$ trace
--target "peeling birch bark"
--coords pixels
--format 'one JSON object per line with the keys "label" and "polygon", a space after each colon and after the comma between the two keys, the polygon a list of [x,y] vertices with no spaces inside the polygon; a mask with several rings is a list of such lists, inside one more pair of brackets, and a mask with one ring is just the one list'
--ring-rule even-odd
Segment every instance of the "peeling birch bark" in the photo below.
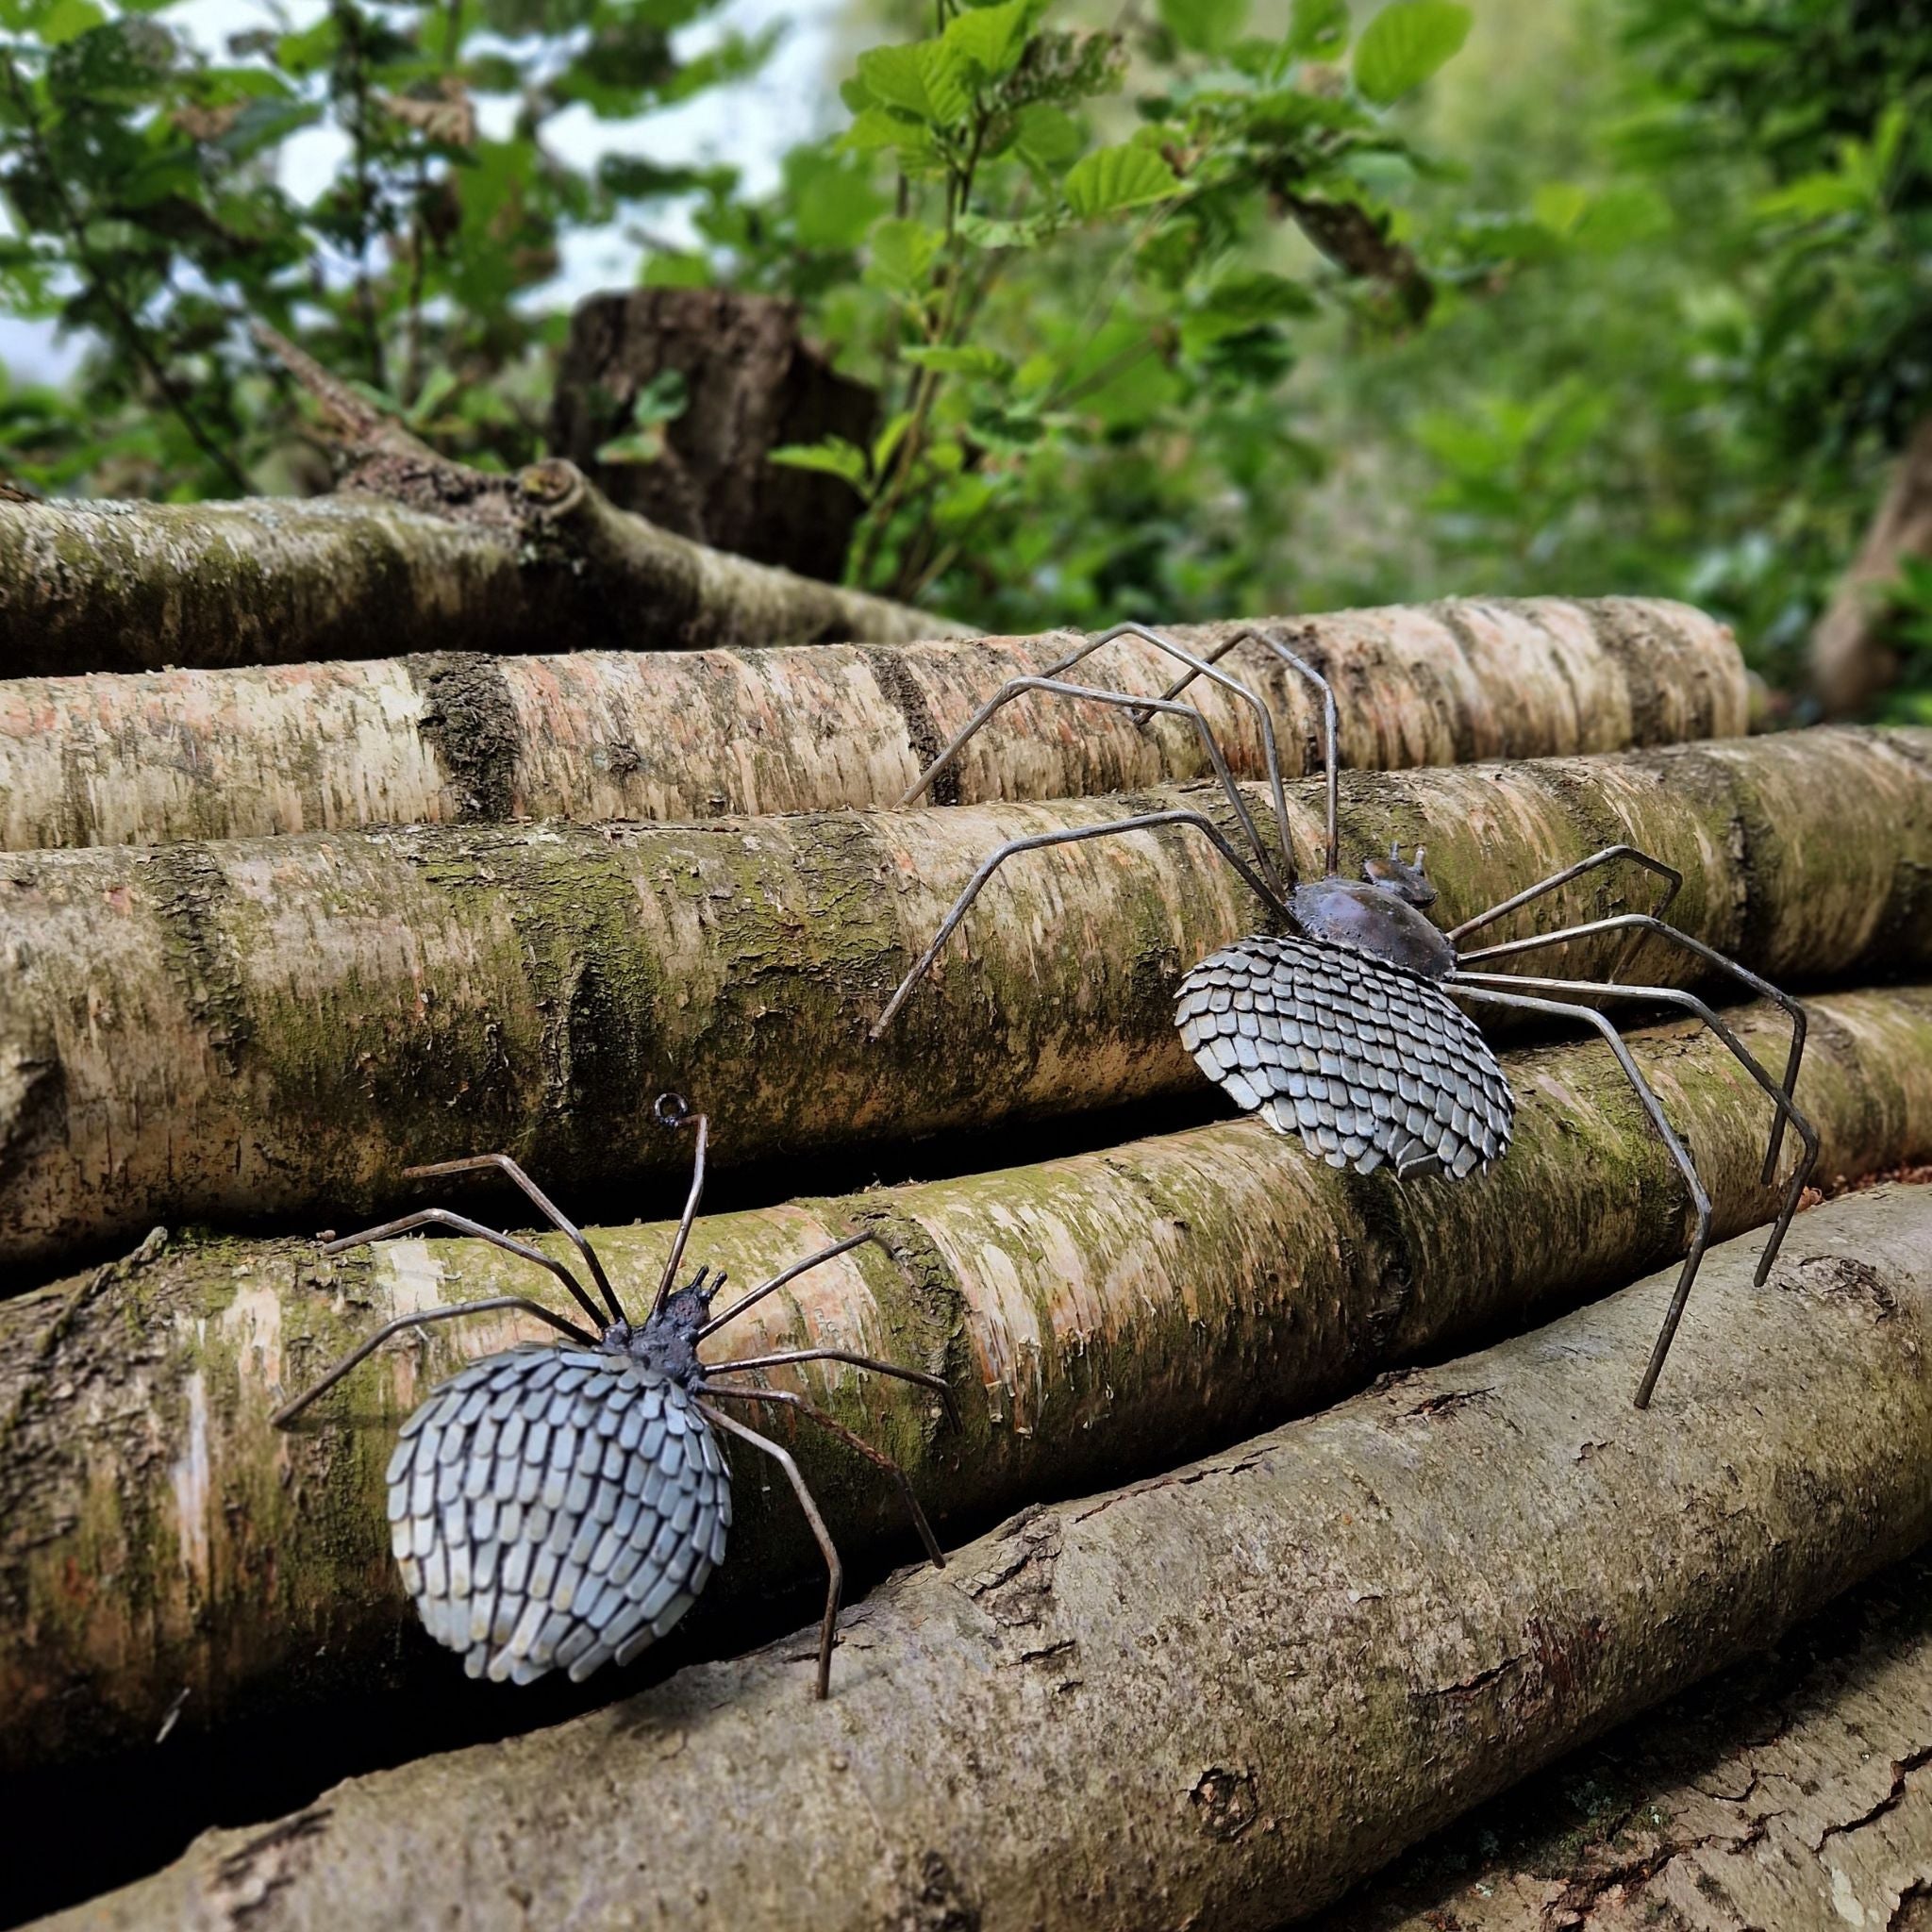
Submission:
{"label": "peeling birch bark", "polygon": [[[971,1529],[1021,1504],[1171,1467],[1469,1337],[1524,1325],[1682,1253],[1690,1224],[1682,1184],[1607,1048],[1594,1039],[1508,1055],[1519,1108],[1516,1145],[1488,1176],[1462,1184],[1337,1174],[1249,1118],[1020,1169],[705,1219],[691,1255],[746,1287],[862,1225],[880,1239],[802,1279],[728,1332],[732,1353],[835,1345],[885,1356],[948,1376],[960,1402],[962,1433],[939,1428],[924,1392],[837,1368],[778,1374],[900,1458],[936,1520]],[[186,1686],[179,1724],[191,1732],[343,1693],[449,1681],[453,1661],[420,1634],[390,1560],[383,1476],[396,1427],[428,1387],[474,1356],[548,1330],[497,1315],[435,1327],[389,1346],[291,1437],[268,1428],[269,1411],[393,1315],[516,1291],[570,1309],[548,1275],[478,1241],[409,1240],[325,1262],[309,1242],[200,1238],[0,1304],[0,1767],[11,1773],[149,1741]],[[1932,1155],[1932,987],[1821,999],[1800,1091],[1824,1138],[1821,1178],[1855,1176]],[[1762,1094],[1707,1036],[1674,1026],[1633,1036],[1638,1058],[1697,1150],[1723,1235],[1763,1223],[1777,1198],[1757,1183],[1769,1115]],[[733,1550],[693,1619],[810,1577],[819,1559],[786,1492],[741,1467]],[[782,1425],[849,1557],[908,1542],[898,1501],[872,1469],[814,1432]],[[656,1280],[670,1225],[591,1230],[621,1293]],[[1734,1016],[1753,1051],[1776,1062],[1782,1018],[1757,1007]],[[1726,1319],[1699,1285],[1686,1332]],[[443,1187],[418,1192],[493,1218],[487,1201]],[[1617,1363],[1627,1403],[1642,1351]],[[570,1208],[570,1176],[542,1174]]]}
{"label": "peeling birch bark", "polygon": [[1320,1932],[1924,1932],[1932,1924],[1932,1557],[1919,1555],[1820,1614],[1773,1648],[1565,1761],[1533,1788],[1507,1795],[1419,1847],[1320,1920]]}
{"label": "peeling birch bark", "polygon": [[808,1701],[812,1640],[803,1633],[556,1727],[344,1782],[273,1827],[208,1832],[169,1869],[48,1925],[226,1927],[269,1896],[277,1928],[639,1925],[867,1932],[909,1923],[1109,1932],[1187,1924],[1258,1932],[1313,1910],[1427,1832],[1582,1741],[1735,1660],[1932,1535],[1932,1190],[1880,1187],[1802,1216],[1771,1284],[1754,1289],[1755,1241],[1713,1250],[1700,1284],[1707,1319],[1680,1339],[1669,1393],[1648,1413],[1631,1408],[1627,1377],[1672,1292],[1667,1273],[1544,1328],[1442,1366],[1391,1377],[1346,1404],[1153,1482],[1023,1514],[958,1551],[949,1569],[902,1571],[849,1614],[832,1700]]}
{"label": "peeling birch bark", "polygon": [[[539,817],[667,820],[890,805],[1006,677],[1041,672],[1069,646],[1052,637],[655,654],[497,657],[470,652],[350,661],[0,682],[0,847],[20,848],[269,835],[369,824]],[[1351,612],[1273,623],[1338,685],[1345,763],[1367,770],[1607,751],[1743,734],[1747,717],[1746,674],[1729,630],[1686,607],[1660,601],[1538,599]],[[1119,710],[1032,697],[1008,709],[941,782],[939,803],[1088,795],[1211,775],[1197,735],[1184,721],[1158,718],[1144,731]],[[1309,688],[1265,650],[1244,645],[1227,664],[1267,701],[1291,778],[1319,767],[1319,713]],[[1259,729],[1250,709],[1205,680],[1192,692],[1241,774],[1264,773]],[[1125,637],[1084,669],[1124,691],[1162,691],[1175,667],[1151,646]],[[1196,650],[1212,648],[1239,625],[1179,627]]]}
{"label": "peeling birch bark", "polygon": [[[875,1045],[866,1031],[979,860],[1006,837],[1113,817],[1118,799],[730,821],[708,826],[453,826],[0,856],[0,955],[13,976],[0,1017],[0,1260],[45,1269],[183,1219],[260,1226],[272,1217],[350,1217],[395,1200],[403,1167],[486,1147],[587,1186],[679,1167],[685,1155],[649,1118],[651,1096],[673,1088],[708,1109],[721,1162],[871,1143],[1204,1089],[1173,1027],[1173,990],[1184,968],[1260,923],[1259,904],[1197,835],[1179,829],[1034,854],[1003,871],[935,972]],[[1830,729],[1610,757],[1348,777],[1343,858],[1425,842],[1445,925],[1610,842],[1630,840],[1685,872],[1676,923],[1780,980],[1907,969],[1932,957],[1932,732]],[[1530,908],[1540,925],[1655,903],[1652,875],[1612,867]],[[1303,873],[1320,869],[1321,785],[1302,783],[1291,806]],[[1625,940],[1578,946],[1568,970],[1608,971]],[[1646,946],[1630,969],[1682,981],[1682,956]],[[1202,789],[1131,794],[1140,804],[1214,803]]]}

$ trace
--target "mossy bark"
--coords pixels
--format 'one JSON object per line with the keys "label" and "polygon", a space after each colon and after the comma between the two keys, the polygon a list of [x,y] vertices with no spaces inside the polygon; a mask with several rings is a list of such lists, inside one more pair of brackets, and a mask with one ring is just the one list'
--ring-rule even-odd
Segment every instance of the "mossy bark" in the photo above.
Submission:
{"label": "mossy bark", "polygon": [[[257,836],[370,824],[535,817],[676,819],[890,805],[1006,677],[1039,672],[1068,648],[1055,637],[649,655],[495,657],[472,652],[354,661],[0,682],[0,846],[15,848]],[[1687,607],[1658,601],[1541,599],[1387,609],[1273,623],[1337,684],[1345,763],[1369,770],[1613,750],[1742,733],[1748,709],[1744,668],[1729,630]],[[936,803],[1090,795],[1209,774],[1198,735],[1182,721],[1159,719],[1144,731],[1120,711],[1033,696],[1006,712],[941,779]],[[1265,650],[1248,645],[1229,662],[1268,702],[1290,777],[1319,766],[1318,712],[1308,687]],[[1194,693],[1239,773],[1263,774],[1261,737],[1250,708],[1204,680]],[[1124,637],[1082,670],[1128,691],[1164,690],[1175,667],[1148,644]],[[1237,625],[1182,627],[1194,648],[1212,648]]]}
{"label": "mossy bark", "polygon": [[526,652],[595,648],[670,649],[837,639],[901,641],[958,630],[941,618],[708,549],[612,508],[568,464],[545,463],[510,479],[478,479],[475,493],[435,510],[360,491],[321,500],[259,499],[189,505],[119,503],[0,504],[0,675],[37,676],[391,656],[402,651]]}
{"label": "mossy bark", "polygon": [[823,1932],[920,1924],[1135,1932],[1154,1924],[1257,1932],[1307,1913],[1433,1828],[1587,1739],[1745,1654],[1932,1534],[1932,1190],[1880,1188],[1804,1216],[1770,1285],[1754,1289],[1755,1241],[1714,1250],[1658,1407],[1634,1410],[1628,1379],[1670,1297],[1668,1273],[1541,1330],[1440,1367],[1391,1378],[1357,1399],[1157,1481],[1023,1514],[933,1569],[899,1573],[853,1617],[828,1703],[810,1703],[808,1639],[686,1671],[658,1688],[563,1725],[342,1783],[276,1826],[208,1833],[176,1864],[63,1922],[92,1927],[224,1927],[269,1895],[278,1928],[672,1924]]}
{"label": "mossy bark", "polygon": [[[1607,1049],[1593,1040],[1508,1055],[1519,1108],[1515,1144],[1489,1176],[1461,1184],[1339,1174],[1248,1119],[1016,1170],[706,1219],[691,1254],[745,1287],[860,1225],[881,1238],[801,1280],[707,1349],[710,1359],[779,1346],[853,1346],[946,1374],[961,1401],[962,1431],[941,1430],[923,1392],[843,1369],[790,1378],[902,1460],[937,1520],[971,1529],[1023,1503],[1169,1467],[1468,1337],[1524,1324],[1682,1252],[1690,1224],[1683,1187]],[[189,1728],[455,1668],[418,1633],[389,1557],[382,1479],[395,1427],[429,1385],[463,1360],[541,1328],[495,1315],[420,1332],[364,1368],[291,1437],[267,1427],[268,1412],[379,1324],[400,1312],[519,1291],[570,1307],[547,1275],[481,1242],[403,1241],[326,1262],[308,1241],[183,1241],[0,1306],[0,1763],[8,1772],[148,1740],[185,1685]],[[1821,999],[1801,1095],[1824,1137],[1823,1176],[1853,1176],[1932,1155],[1932,987]],[[1769,1118],[1761,1093],[1710,1039],[1676,1026],[1636,1036],[1638,1057],[1697,1154],[1724,1234],[1764,1221],[1775,1198],[1757,1181]],[[817,1559],[790,1501],[756,1469],[742,1472],[734,1558],[714,1581],[706,1608],[811,1575]],[[872,1469],[808,1430],[791,1437],[848,1554],[907,1536],[896,1500]],[[593,1232],[614,1279],[633,1301],[654,1281],[669,1229],[662,1224]],[[1749,1008],[1738,1022],[1759,1057],[1776,1061],[1783,1025],[1771,1008]],[[1627,1402],[1642,1352],[1629,1343],[1615,1361]],[[1724,1318],[1699,1292],[1687,1323],[1699,1331]],[[1674,1417],[1675,1357],[1658,1413]]]}
{"label": "mossy bark", "polygon": [[1416,1848],[1320,1919],[1320,1932],[1924,1932],[1932,1923],[1932,1554],[1920,1554],[1831,1606],[1768,1650],[1634,1723]]}
{"label": "mossy bark", "polygon": [[[1007,867],[893,1025],[873,1045],[866,1030],[981,857],[1010,835],[1102,822],[1124,808],[1113,799],[722,822],[712,826],[455,826],[0,856],[0,954],[14,976],[0,1019],[0,1256],[23,1274],[170,1223],[357,1216],[398,1198],[398,1173],[410,1163],[492,1149],[590,1186],[678,1166],[684,1150],[650,1122],[651,1098],[674,1088],[711,1113],[719,1159],[738,1163],[1205,1090],[1173,1029],[1173,991],[1186,967],[1261,922],[1261,908],[1200,838],[1185,829],[1065,846]],[[1425,841],[1445,925],[1614,841],[1629,840],[1681,868],[1688,882],[1672,916],[1706,940],[1781,979],[1906,968],[1932,955],[1932,732],[1829,730],[1599,758],[1348,777],[1343,858]],[[1601,871],[1522,916],[1538,925],[1655,901],[1655,879],[1626,867]],[[1319,866],[1321,786],[1303,781],[1290,813],[1303,871]],[[1208,791],[1181,787],[1128,795],[1136,807],[1190,801],[1226,814]],[[1572,970],[1607,971],[1625,941],[1579,947]],[[1682,980],[1684,958],[1658,949],[1631,968]]]}

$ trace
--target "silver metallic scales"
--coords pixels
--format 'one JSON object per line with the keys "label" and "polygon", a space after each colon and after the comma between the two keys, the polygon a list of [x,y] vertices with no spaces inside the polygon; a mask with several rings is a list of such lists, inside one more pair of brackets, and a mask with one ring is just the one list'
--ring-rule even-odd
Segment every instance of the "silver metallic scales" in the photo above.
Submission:
{"label": "silver metallic scales", "polygon": [[[878,1039],[1001,864],[1021,853],[1126,833],[1184,826],[1203,835],[1288,932],[1257,932],[1214,954],[1182,976],[1176,1024],[1196,1063],[1237,1102],[1336,1167],[1462,1180],[1503,1156],[1511,1141],[1513,1100],[1498,1061],[1457,1000],[1578,1022],[1601,1034],[1687,1185],[1695,1224],[1674,1296],[1634,1400],[1648,1406],[1710,1235],[1711,1205],[1694,1163],[1601,1002],[1624,1001],[1677,1008],[1706,1025],[1770,1099],[1775,1111],[1760,1182],[1774,1183],[1787,1122],[1803,1145],[1757,1272],[1765,1281],[1818,1155],[1817,1136],[1792,1101],[1807,1030],[1805,1008],[1775,987],[1660,918],[1683,881],[1675,869],[1628,844],[1609,845],[1443,932],[1424,916],[1436,896],[1420,846],[1407,863],[1397,849],[1365,858],[1357,880],[1340,874],[1338,709],[1326,679],[1272,633],[1242,627],[1204,658],[1140,624],[1124,624],[1080,642],[1041,675],[1010,678],[968,721],[900,800],[911,805],[1001,708],[1030,692],[1124,708],[1142,724],[1158,713],[1191,723],[1235,824],[1230,832],[1195,808],[1161,809],[1008,841],[983,860],[872,1028]],[[1784,1080],[1774,1079],[1708,1004],[1676,987],[1483,971],[1486,963],[1609,932],[1655,936],[1779,1006],[1791,1024]],[[1322,692],[1326,774],[1326,872],[1320,880],[1298,884],[1272,717],[1260,697],[1215,666],[1248,641],[1264,646]],[[1655,912],[1617,914],[1463,952],[1461,941],[1584,874],[1620,861],[1641,867],[1666,882]],[[1269,849],[1204,713],[1179,697],[1197,676],[1215,682],[1256,714],[1280,855]],[[1074,667],[1123,634],[1141,638],[1186,668],[1158,699],[1066,679]]]}
{"label": "silver metallic scales", "polygon": [[591,1320],[591,1329],[514,1294],[420,1311],[391,1321],[271,1419],[284,1427],[397,1332],[467,1315],[516,1308],[561,1331],[563,1342],[517,1346],[475,1360],[432,1391],[402,1425],[388,1473],[388,1511],[398,1571],[430,1637],[462,1655],[469,1675],[525,1684],[558,1669],[579,1682],[608,1662],[627,1663],[684,1617],[724,1557],[731,1516],[730,1474],[717,1434],[733,1434],[780,1463],[825,1557],[828,1578],[814,1694],[826,1696],[843,1570],[818,1507],[788,1450],[715,1407],[721,1401],[780,1406],[825,1428],[892,1476],[932,1562],[943,1567],[940,1547],[902,1470],[887,1456],[798,1393],[721,1379],[818,1359],[851,1364],[927,1387],[954,1418],[951,1391],[940,1377],[837,1348],[809,1348],[708,1363],[699,1346],[722,1326],[804,1273],[874,1237],[858,1232],[791,1265],[714,1316],[709,1308],[726,1277],[704,1268],[675,1291],[672,1288],[703,1192],[708,1124],[673,1094],[657,1103],[661,1124],[696,1127],[692,1186],[648,1316],[632,1324],[590,1242],[508,1156],[489,1155],[408,1170],[411,1178],[492,1169],[515,1182],[576,1249],[606,1305],[601,1309],[571,1268],[528,1243],[433,1207],[324,1245],[325,1254],[436,1224],[491,1242],[553,1273]]}
{"label": "silver metallic scales", "polygon": [[1514,1101],[1502,1071],[1482,1034],[1435,984],[1364,955],[1291,937],[1256,935],[1215,954],[1184,975],[1176,1008],[1178,1032],[1198,1065],[1240,1104],[1333,1165],[1369,1174],[1387,1162],[1401,1179],[1440,1173],[1460,1179],[1498,1158],[1509,1142]]}

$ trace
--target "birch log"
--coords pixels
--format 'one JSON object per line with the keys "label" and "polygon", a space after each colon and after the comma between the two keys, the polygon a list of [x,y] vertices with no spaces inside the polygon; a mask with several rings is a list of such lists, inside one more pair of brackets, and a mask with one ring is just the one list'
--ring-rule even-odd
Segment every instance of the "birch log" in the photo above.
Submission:
{"label": "birch log", "polygon": [[1920,1554],[1818,1614],[1764,1655],[1747,1660],[1426,1841],[1321,1918],[1321,1932],[1924,1932],[1932,1922],[1932,1554]]}
{"label": "birch log", "polygon": [[[650,1121],[651,1098],[673,1088],[709,1110],[721,1160],[793,1155],[1206,1089],[1173,1030],[1173,991],[1180,971],[1259,923],[1257,903],[1198,836],[1182,830],[1085,842],[1007,867],[929,979],[876,1045],[866,1030],[983,855],[1012,834],[1100,822],[1123,808],[1113,800],[734,821],[709,826],[464,826],[0,856],[0,958],[13,976],[0,1017],[0,1260],[44,1267],[172,1221],[357,1216],[394,1198],[403,1167],[485,1149],[591,1186],[681,1164],[683,1151]],[[1616,840],[1636,842],[1686,873],[1674,919],[1771,975],[1797,980],[1932,959],[1932,732],[1826,730],[1614,757],[1352,777],[1346,788],[1344,858],[1425,841],[1445,925]],[[1625,868],[1600,872],[1532,909],[1546,927],[1591,911],[1653,904],[1655,879]],[[1302,783],[1290,814],[1302,869],[1319,868],[1321,786]],[[1133,793],[1145,805],[1211,801],[1203,791]],[[1657,952],[1636,965],[1681,979],[1682,957]],[[1601,973],[1618,958],[1619,936],[1580,963]]]}
{"label": "birch log", "polygon": [[[0,846],[18,848],[266,835],[382,824],[535,817],[676,819],[891,805],[1004,678],[1041,671],[1069,647],[1060,635],[957,642],[530,657],[456,655],[0,683]],[[1729,630],[1687,607],[1659,601],[1539,599],[1372,610],[1271,623],[1337,684],[1346,764],[1371,770],[1602,751],[1742,734],[1747,719],[1746,674]],[[1210,774],[1197,734],[1183,722],[1160,718],[1144,731],[1119,710],[1032,696],[1007,713],[941,780],[938,803],[1087,795]],[[1265,650],[1246,644],[1228,662],[1268,703],[1290,777],[1317,767],[1319,713],[1307,686]],[[1239,773],[1263,774],[1260,735],[1252,710],[1205,680],[1194,693]],[[1083,670],[1129,691],[1164,690],[1175,667],[1150,646],[1127,637]],[[1214,647],[1240,625],[1182,626],[1174,633],[1197,650]]]}
{"label": "birch log", "polygon": [[[880,1240],[810,1274],[707,1352],[833,1345],[890,1356],[951,1378],[963,1431],[938,1430],[925,1395],[842,1370],[792,1381],[899,1457],[938,1520],[972,1528],[1024,1502],[1144,1474],[1235,1440],[1462,1338],[1519,1326],[1681,1253],[1689,1226],[1683,1188],[1607,1050],[1594,1040],[1508,1056],[1521,1112],[1510,1156],[1482,1180],[1459,1185],[1336,1174],[1248,1119],[1018,1170],[707,1219],[691,1253],[745,1287],[861,1225]],[[447,1682],[453,1661],[414,1632],[389,1557],[382,1477],[396,1426],[429,1385],[473,1356],[547,1330],[493,1317],[437,1326],[385,1351],[292,1438],[268,1429],[268,1411],[395,1313],[516,1291],[570,1306],[542,1273],[477,1241],[395,1242],[329,1264],[308,1243],[191,1240],[0,1306],[0,1772],[145,1743],[177,1702],[186,1733],[346,1691]],[[1824,1139],[1824,1176],[1855,1175],[1932,1155],[1932,987],[1821,1000],[1802,1094]],[[1638,1036],[1638,1056],[1696,1149],[1724,1234],[1763,1221],[1774,1200],[1756,1181],[1769,1116],[1760,1092],[1709,1040],[1674,1027]],[[744,1470],[733,1550],[695,1621],[812,1574],[817,1558],[789,1501]],[[848,1556],[907,1541],[896,1500],[868,1467],[808,1430],[791,1437]],[[655,1279],[668,1226],[592,1231],[622,1293]],[[1775,1062],[1782,1025],[1768,1007],[1739,1016],[1754,1050]],[[1699,1294],[1690,1326],[1720,1319]],[[1641,1352],[1622,1361],[1627,1401]],[[1658,1400],[1670,1413],[1675,1357]]]}
{"label": "birch log", "polygon": [[900,640],[956,632],[943,618],[707,548],[611,507],[570,463],[535,464],[512,479],[478,477],[463,500],[431,508],[359,490],[319,500],[259,498],[180,506],[113,501],[0,505],[0,675],[37,676],[387,656],[408,650],[525,651],[590,648],[688,648],[717,643],[806,641],[823,638]]}
{"label": "birch log", "polygon": [[900,1572],[851,1618],[831,1701],[809,1702],[810,1641],[802,1634],[557,1727],[345,1782],[274,1827],[209,1832],[168,1870],[55,1924],[227,1928],[266,1899],[276,1928],[667,1924],[752,1932],[956,1924],[995,1932],[1139,1932],[1152,1924],[1259,1932],[1307,1913],[1428,1831],[1587,1739],[1734,1660],[1932,1534],[1932,1190],[1882,1188],[1804,1216],[1770,1285],[1753,1288],[1754,1241],[1714,1250],[1701,1284],[1706,1319],[1680,1341],[1670,1400],[1647,1414],[1630,1407],[1628,1375],[1669,1300],[1669,1274],[1486,1352],[1391,1379],[1334,1409],[1148,1484],[1020,1515],[935,1570]]}

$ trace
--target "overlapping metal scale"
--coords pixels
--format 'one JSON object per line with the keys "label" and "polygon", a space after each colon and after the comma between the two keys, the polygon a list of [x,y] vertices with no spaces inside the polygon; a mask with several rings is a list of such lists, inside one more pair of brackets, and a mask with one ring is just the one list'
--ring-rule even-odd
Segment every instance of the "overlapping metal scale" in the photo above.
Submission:
{"label": "overlapping metal scale", "polygon": [[708,1424],[682,1388],[625,1356],[569,1344],[523,1347],[481,1358],[432,1391],[404,1424],[388,1473],[392,1549],[424,1624],[435,1640],[462,1654],[469,1675],[525,1683],[558,1668],[578,1682],[611,1658],[626,1662],[679,1621],[723,1557],[730,1517],[729,1473]]}
{"label": "overlapping metal scale", "polygon": [[1436,983],[1346,947],[1258,934],[1214,954],[1186,974],[1177,998],[1176,1022],[1183,1040],[1201,1069],[1246,1109],[1260,1112],[1279,1132],[1298,1134],[1307,1147],[1332,1164],[1366,1174],[1388,1162],[1402,1178],[1437,1173],[1460,1178],[1498,1158],[1509,1143],[1514,1101],[1498,1061],[1478,1030]]}

